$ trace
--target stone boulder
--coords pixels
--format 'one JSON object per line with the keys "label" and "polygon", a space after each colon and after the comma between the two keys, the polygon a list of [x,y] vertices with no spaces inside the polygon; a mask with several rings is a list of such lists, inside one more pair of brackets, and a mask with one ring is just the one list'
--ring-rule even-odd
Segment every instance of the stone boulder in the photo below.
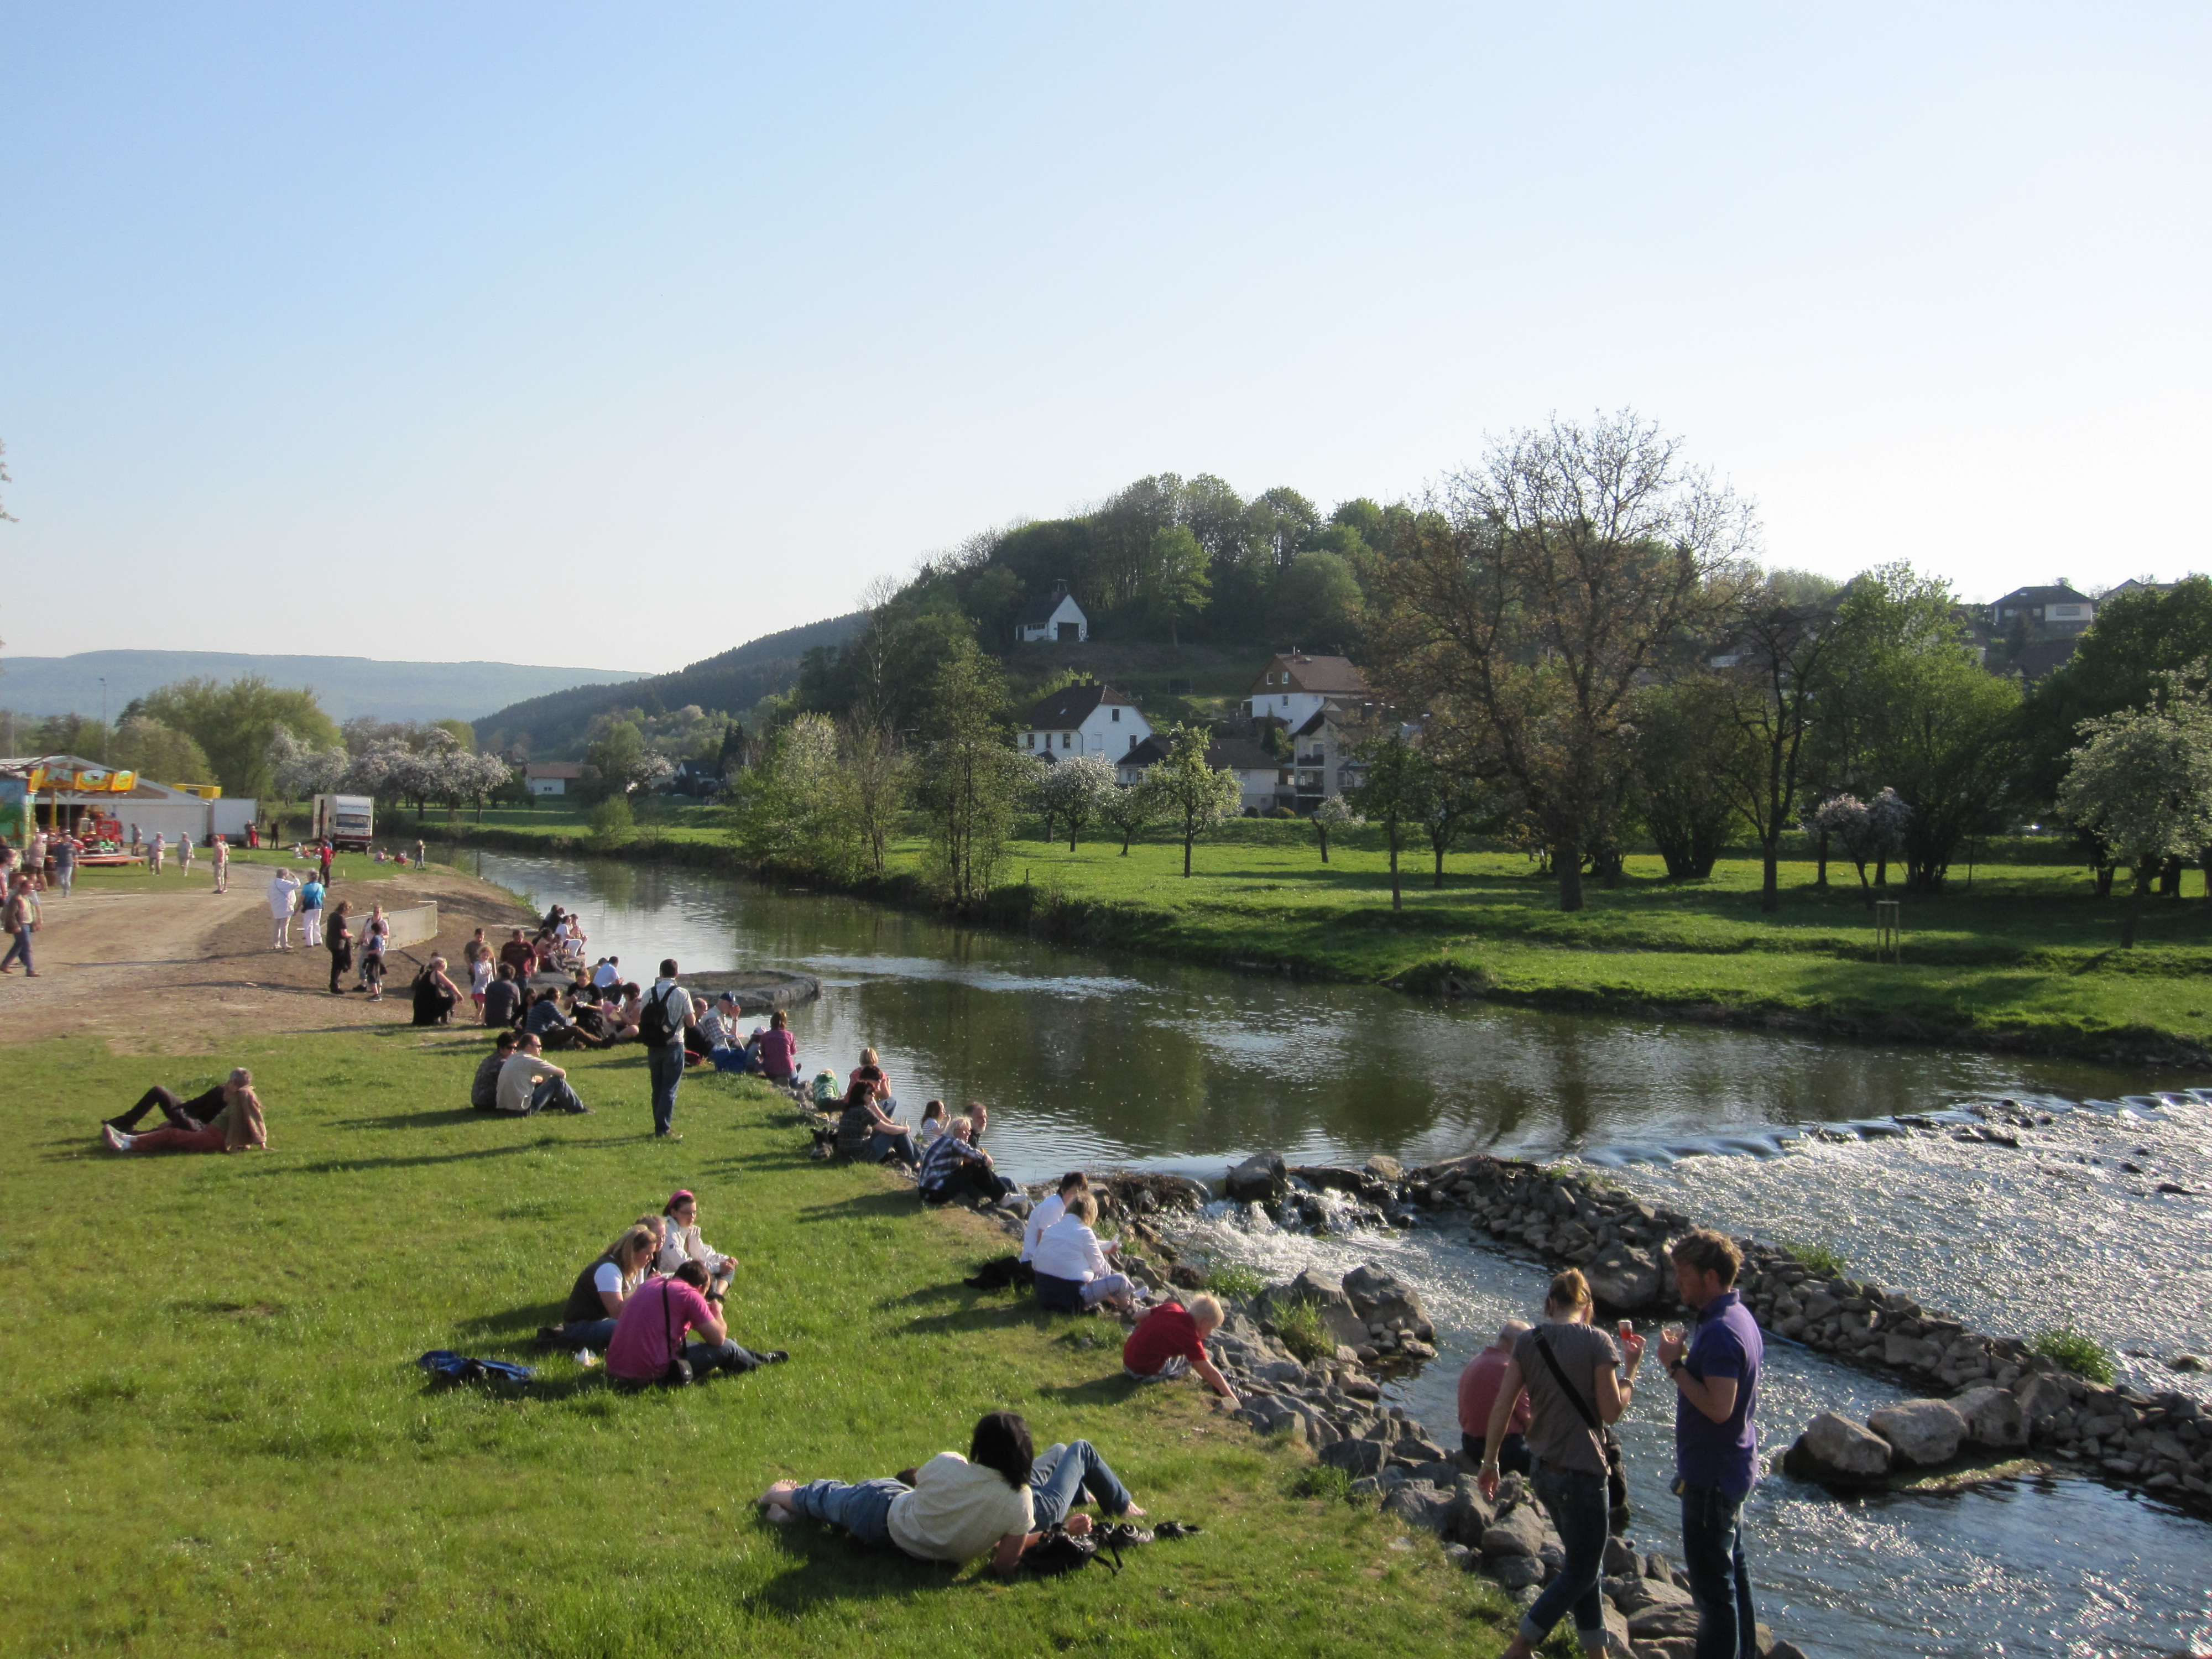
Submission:
{"label": "stone boulder", "polygon": [[1429,1322],[1416,1291],[1410,1284],[1389,1270],[1371,1265],[1362,1265],[1344,1276],[1341,1285],[1353,1312],[1369,1327],[1401,1318],[1410,1326],[1429,1328]]}
{"label": "stone boulder", "polygon": [[1510,1592],[1531,1588],[1541,1583],[1544,1576],[1544,1567],[1534,1556],[1504,1555],[1487,1561],[1486,1565],[1490,1576],[1504,1589]]}
{"label": "stone boulder", "polygon": [[1380,1182],[1395,1182],[1401,1179],[1405,1172],[1400,1160],[1387,1155],[1376,1154],[1366,1159],[1363,1167],[1364,1173]]}
{"label": "stone boulder", "polygon": [[1543,1517],[1534,1507],[1522,1504],[1485,1529],[1480,1540],[1480,1549],[1487,1560],[1507,1556],[1535,1557],[1546,1538]]}
{"label": "stone boulder", "polygon": [[2009,1391],[1990,1385],[1971,1389],[1949,1402],[1966,1422],[1968,1440],[1978,1446],[1996,1449],[2012,1449],[2027,1445],[2029,1430],[2018,1398]]}
{"label": "stone boulder", "polygon": [[1324,1330],[1334,1345],[1353,1348],[1370,1340],[1366,1323],[1354,1312],[1348,1298],[1340,1287],[1308,1268],[1286,1285],[1270,1289],[1268,1301],[1282,1306],[1304,1301],[1316,1305]]}
{"label": "stone boulder", "polygon": [[1816,1414],[1784,1462],[1789,1472],[1802,1478],[1851,1482],[1877,1480],[1887,1474],[1893,1459],[1890,1441],[1832,1411]]}
{"label": "stone boulder", "polygon": [[1931,1399],[1905,1401],[1870,1413],[1868,1426],[1891,1444],[1897,1461],[1915,1467],[1932,1467],[1947,1463],[1954,1458],[1968,1431],[1966,1419],[1950,1401]]}
{"label": "stone boulder", "polygon": [[1225,1194],[1234,1200],[1267,1203],[1279,1200],[1288,1190],[1288,1171],[1284,1159],[1279,1153],[1265,1152],[1254,1155],[1227,1172]]}
{"label": "stone boulder", "polygon": [[2071,1410],[2072,1402],[2070,1392],[2063,1383],[2048,1376],[2034,1374],[2021,1379],[2013,1392],[2023,1418],[2032,1429],[2043,1424],[2061,1412]]}
{"label": "stone boulder", "polygon": [[1356,1479],[1378,1475],[1386,1459],[1386,1449],[1378,1442],[1358,1439],[1345,1439],[1326,1448],[1320,1453],[1320,1462],[1326,1465],[1343,1469]]}
{"label": "stone boulder", "polygon": [[1411,1480],[1390,1492],[1382,1505],[1382,1511],[1429,1531],[1443,1533],[1451,1510],[1455,1494],[1419,1480]]}
{"label": "stone boulder", "polygon": [[1595,1299],[1601,1309],[1614,1313],[1632,1313],[1648,1310],[1658,1302],[1668,1281],[1656,1252],[1616,1245],[1606,1249],[1583,1267]]}
{"label": "stone boulder", "polygon": [[1463,1477],[1455,1483],[1453,1501],[1444,1523],[1444,1536],[1466,1546],[1479,1547],[1483,1534],[1496,1520],[1494,1507],[1482,1497],[1474,1479]]}

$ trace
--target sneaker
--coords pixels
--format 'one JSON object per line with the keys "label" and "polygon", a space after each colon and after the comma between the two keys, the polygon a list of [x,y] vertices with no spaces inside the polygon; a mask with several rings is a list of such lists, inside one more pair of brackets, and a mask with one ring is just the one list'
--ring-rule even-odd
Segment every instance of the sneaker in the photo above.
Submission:
{"label": "sneaker", "polygon": [[783,1363],[789,1358],[788,1351],[778,1350],[763,1351],[759,1356],[763,1364],[771,1364]]}
{"label": "sneaker", "polygon": [[672,1143],[680,1142],[683,1139],[682,1133],[672,1131],[657,1130],[653,1132],[653,1138]]}
{"label": "sneaker", "polygon": [[118,1152],[129,1152],[135,1141],[135,1136],[118,1132],[111,1125],[103,1124],[102,1133],[103,1143],[111,1150]]}
{"label": "sneaker", "polygon": [[538,1328],[535,1340],[541,1344],[548,1344],[560,1341],[562,1334],[562,1328],[552,1326],[542,1326]]}

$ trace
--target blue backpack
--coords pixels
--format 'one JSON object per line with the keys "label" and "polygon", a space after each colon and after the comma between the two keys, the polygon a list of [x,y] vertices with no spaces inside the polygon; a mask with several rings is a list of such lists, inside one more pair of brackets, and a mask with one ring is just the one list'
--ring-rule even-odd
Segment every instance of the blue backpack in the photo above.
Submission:
{"label": "blue backpack", "polygon": [[489,1379],[518,1383],[526,1382],[534,1377],[534,1368],[502,1361],[468,1358],[448,1350],[433,1350],[421,1355],[416,1364],[438,1381],[451,1383]]}

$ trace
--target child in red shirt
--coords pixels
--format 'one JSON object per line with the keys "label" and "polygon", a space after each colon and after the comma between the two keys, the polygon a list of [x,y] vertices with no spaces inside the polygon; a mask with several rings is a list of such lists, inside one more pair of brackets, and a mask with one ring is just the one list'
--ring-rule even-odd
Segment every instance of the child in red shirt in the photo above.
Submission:
{"label": "child in red shirt", "polygon": [[1196,1373],[1232,1406],[1240,1402],[1232,1388],[1206,1356],[1204,1339],[1220,1326],[1224,1315],[1218,1301],[1208,1294],[1192,1297],[1188,1306],[1170,1299],[1146,1314],[1126,1340],[1123,1352],[1125,1374],[1139,1382],[1164,1381],[1180,1376],[1187,1370]]}

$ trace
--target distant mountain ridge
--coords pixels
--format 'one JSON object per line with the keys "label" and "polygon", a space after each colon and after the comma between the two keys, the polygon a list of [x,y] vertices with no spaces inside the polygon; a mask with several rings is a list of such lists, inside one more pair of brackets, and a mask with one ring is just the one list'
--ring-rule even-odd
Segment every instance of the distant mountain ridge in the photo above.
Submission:
{"label": "distant mountain ridge", "polygon": [[866,613],[858,611],[765,635],[673,672],[622,683],[580,685],[522,700],[474,720],[478,743],[508,748],[526,737],[532,754],[540,758],[580,755],[587,728],[598,715],[619,708],[642,708],[649,715],[696,704],[706,709],[733,713],[750,708],[766,696],[787,691],[796,684],[801,659],[809,649],[842,644],[852,636]]}
{"label": "distant mountain ridge", "polygon": [[0,706],[28,715],[76,714],[97,717],[102,709],[102,677],[111,719],[133,698],[178,680],[204,676],[226,681],[256,673],[283,687],[312,686],[325,711],[339,721],[366,714],[386,720],[476,720],[489,710],[558,689],[634,682],[646,677],[633,672],[492,662],[418,663],[347,657],[171,651],[110,650],[56,657],[0,658]]}

